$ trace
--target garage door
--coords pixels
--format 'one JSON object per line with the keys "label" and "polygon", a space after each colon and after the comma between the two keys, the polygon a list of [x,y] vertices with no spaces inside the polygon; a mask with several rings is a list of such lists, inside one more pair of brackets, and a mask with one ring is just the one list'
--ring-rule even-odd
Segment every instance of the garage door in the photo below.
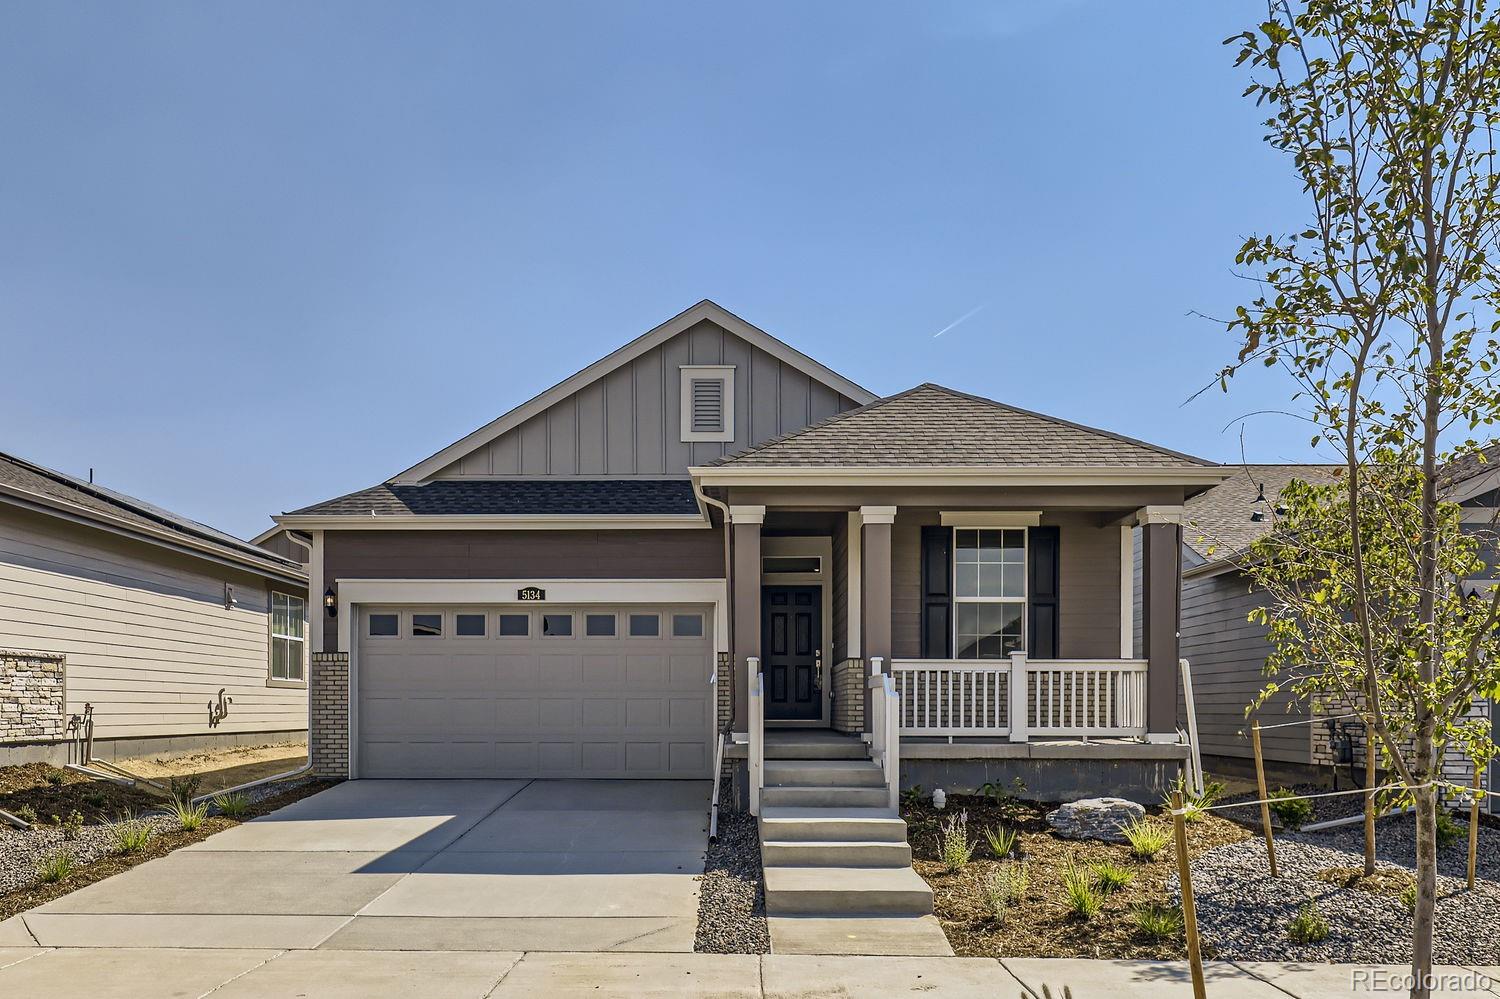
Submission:
{"label": "garage door", "polygon": [[710,776],[711,608],[690,606],[530,606],[486,607],[364,607],[359,614],[360,643],[356,663],[358,771],[362,777],[503,777],[702,778]]}

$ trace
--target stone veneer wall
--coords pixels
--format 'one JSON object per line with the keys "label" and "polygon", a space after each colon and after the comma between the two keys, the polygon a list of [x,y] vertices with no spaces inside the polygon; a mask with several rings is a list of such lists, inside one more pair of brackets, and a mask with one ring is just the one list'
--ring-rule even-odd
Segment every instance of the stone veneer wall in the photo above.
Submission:
{"label": "stone veneer wall", "polygon": [[837,663],[833,668],[832,683],[832,727],[835,731],[858,734],[864,730],[864,701],[862,690],[865,678],[864,659],[850,658]]}
{"label": "stone veneer wall", "polygon": [[314,774],[322,777],[349,778],[349,656],[343,652],[314,652],[311,658],[311,720],[309,734],[309,754]]}
{"label": "stone veneer wall", "polygon": [[65,733],[65,658],[62,654],[0,650],[0,742],[52,741],[63,738]]}
{"label": "stone veneer wall", "polygon": [[[1327,726],[1320,720],[1312,724],[1312,741],[1311,758],[1314,766],[1331,767],[1336,763],[1336,757]],[[1472,783],[1474,771],[1473,763],[1456,748],[1450,747],[1446,752],[1442,768],[1443,775],[1448,780],[1467,786]],[[1352,701],[1330,696],[1321,703],[1317,713],[1322,716],[1336,716],[1349,713],[1364,701],[1362,695],[1357,695]],[[1365,759],[1365,740],[1362,727],[1350,733],[1355,767],[1362,776]],[[1489,719],[1488,702],[1477,698],[1471,705],[1468,717],[1472,719]],[[1357,718],[1348,720],[1357,723]]]}

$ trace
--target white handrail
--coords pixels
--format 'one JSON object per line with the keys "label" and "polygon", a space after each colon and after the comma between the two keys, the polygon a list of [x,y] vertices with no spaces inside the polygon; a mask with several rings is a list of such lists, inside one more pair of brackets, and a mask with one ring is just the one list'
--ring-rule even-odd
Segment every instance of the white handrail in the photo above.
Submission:
{"label": "white handrail", "polygon": [[871,748],[874,759],[880,766],[887,785],[890,807],[896,808],[899,800],[899,745],[901,718],[900,697],[892,674],[875,671],[866,681],[871,694],[872,717],[871,722]]}
{"label": "white handrail", "polygon": [[760,661],[758,657],[748,657],[749,677],[750,688],[748,701],[749,719],[749,791],[750,811],[752,815],[759,815],[761,791],[763,786],[764,748],[764,719],[763,676],[760,670]]}

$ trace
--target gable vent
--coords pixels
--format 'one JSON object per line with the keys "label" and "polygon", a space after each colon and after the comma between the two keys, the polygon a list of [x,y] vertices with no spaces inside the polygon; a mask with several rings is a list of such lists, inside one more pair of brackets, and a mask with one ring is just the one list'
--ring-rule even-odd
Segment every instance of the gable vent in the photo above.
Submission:
{"label": "gable vent", "polygon": [[691,432],[696,433],[717,433],[724,431],[724,380],[717,378],[707,379],[695,378],[691,380]]}

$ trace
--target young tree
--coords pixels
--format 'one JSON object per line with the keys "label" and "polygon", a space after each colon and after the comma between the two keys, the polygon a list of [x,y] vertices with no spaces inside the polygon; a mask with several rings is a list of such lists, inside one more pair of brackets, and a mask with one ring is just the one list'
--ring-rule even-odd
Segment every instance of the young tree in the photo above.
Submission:
{"label": "young tree", "polygon": [[1253,78],[1245,93],[1267,109],[1266,140],[1290,157],[1310,205],[1305,227],[1284,235],[1254,235],[1235,258],[1259,283],[1259,294],[1226,325],[1242,341],[1239,361],[1222,372],[1222,385],[1244,364],[1279,365],[1291,374],[1314,431],[1313,443],[1341,455],[1344,470],[1334,487],[1294,486],[1285,496],[1286,514],[1249,567],[1272,600],[1265,613],[1275,648],[1270,667],[1294,673],[1293,687],[1309,696],[1338,695],[1354,699],[1388,767],[1411,791],[1417,808],[1418,891],[1413,944],[1414,997],[1429,995],[1436,874],[1435,818],[1444,750],[1455,744],[1485,760],[1492,750],[1476,727],[1464,723],[1473,697],[1500,694],[1500,592],[1466,600],[1459,583],[1478,568],[1478,540],[1463,531],[1457,509],[1444,501],[1443,469],[1480,451],[1477,441],[1500,416],[1494,374],[1500,371],[1495,319],[1500,290],[1494,255],[1499,220],[1494,122],[1500,111],[1500,23],[1483,0],[1270,0],[1265,23],[1230,40]]}

